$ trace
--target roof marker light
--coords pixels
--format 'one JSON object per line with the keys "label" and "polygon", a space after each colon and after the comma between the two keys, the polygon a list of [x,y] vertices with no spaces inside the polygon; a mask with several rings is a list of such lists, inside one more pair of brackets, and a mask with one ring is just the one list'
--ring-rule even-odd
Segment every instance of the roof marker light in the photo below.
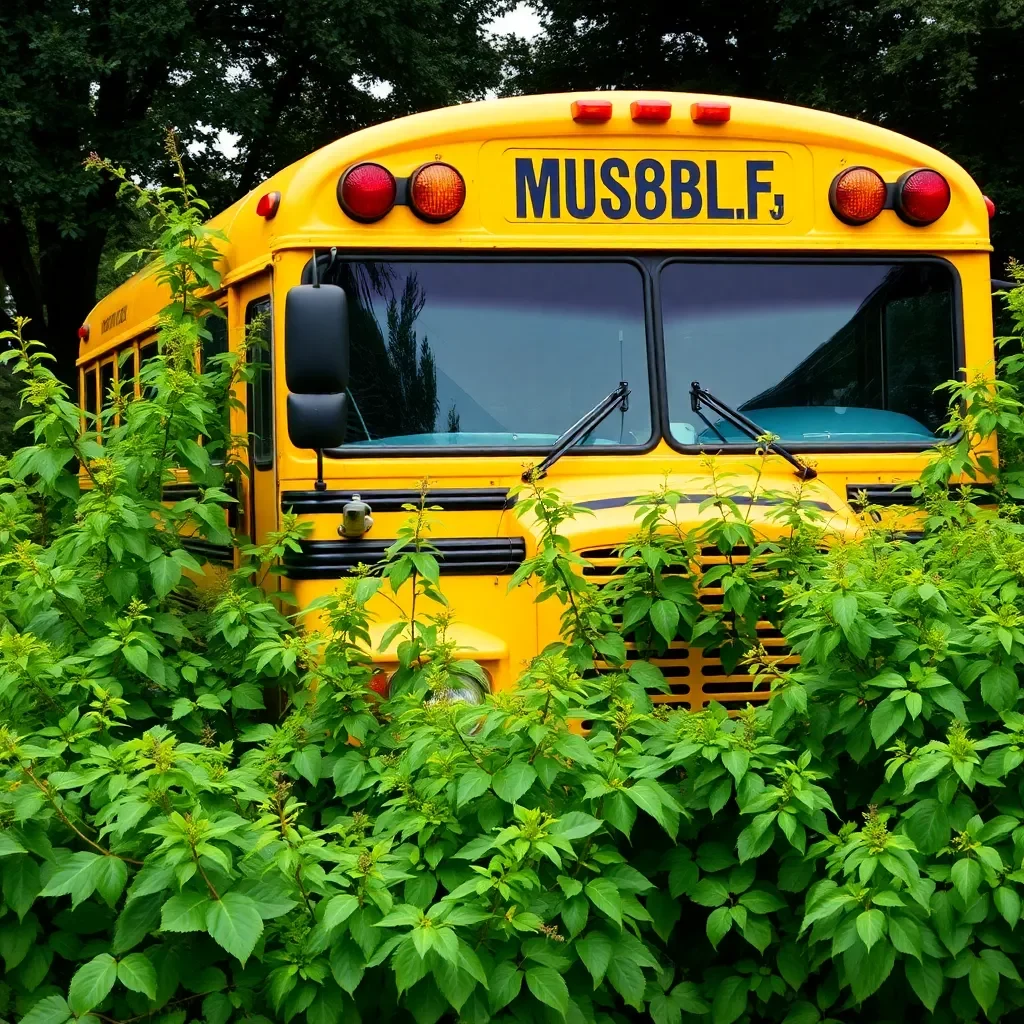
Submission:
{"label": "roof marker light", "polygon": [[419,167],[409,178],[409,203],[414,212],[423,219],[430,222],[439,222],[447,220],[456,215],[463,207],[466,197],[466,184],[460,172],[449,164],[438,162],[430,162]]}
{"label": "roof marker light", "polygon": [[600,99],[574,101],[571,106],[571,114],[574,121],[586,123],[596,123],[607,122],[612,118],[612,101]]}
{"label": "roof marker light", "polygon": [[88,322],[78,327],[77,334],[78,339],[83,342],[88,342],[90,334],[90,328]]}
{"label": "roof marker light", "polygon": [[997,209],[992,199],[987,196],[983,196],[983,198],[989,218],[993,218],[997,211]]}
{"label": "roof marker light", "polygon": [[854,226],[863,225],[874,219],[884,209],[887,196],[886,183],[878,172],[868,167],[856,166],[841,171],[832,182],[829,192],[830,205],[835,216],[845,223]]}
{"label": "roof marker light", "polygon": [[671,118],[672,106],[670,101],[658,99],[646,99],[648,100],[633,101],[630,107],[631,117],[634,121],[653,122],[666,122]]}
{"label": "roof marker light", "polygon": [[277,191],[272,191],[261,196],[256,207],[256,215],[267,220],[273,219],[277,212],[280,204],[281,197],[281,193]]}
{"label": "roof marker light", "polygon": [[944,177],[934,170],[922,168],[909,171],[900,176],[896,188],[896,211],[903,220],[915,226],[926,226],[940,218],[948,209],[951,198],[950,186]]}
{"label": "roof marker light", "polygon": [[699,124],[722,124],[728,122],[731,116],[731,104],[724,102],[699,101],[691,104],[690,113],[693,122]]}
{"label": "roof marker light", "polygon": [[355,220],[366,223],[377,221],[390,212],[397,198],[397,184],[394,175],[379,163],[364,162],[353,165],[344,172],[338,182],[337,193],[339,204],[347,215]]}

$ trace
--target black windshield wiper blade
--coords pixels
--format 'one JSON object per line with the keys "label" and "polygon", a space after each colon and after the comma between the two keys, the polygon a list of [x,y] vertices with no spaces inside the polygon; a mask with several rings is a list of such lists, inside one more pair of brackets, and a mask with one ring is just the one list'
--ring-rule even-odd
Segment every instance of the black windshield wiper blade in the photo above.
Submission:
{"label": "black windshield wiper blade", "polygon": [[623,381],[616,388],[578,420],[554,442],[549,453],[539,464],[524,471],[522,475],[523,481],[527,483],[545,478],[548,469],[568,451],[583,439],[617,408],[627,409],[630,390],[627,382]]}
{"label": "black windshield wiper blade", "polygon": [[[767,432],[743,414],[729,406],[708,391],[702,388],[699,382],[695,381],[690,385],[691,409],[725,442],[724,437],[702,413],[701,406],[705,405],[756,441],[766,436]],[[765,447],[784,458],[795,468],[800,479],[805,480],[815,479],[817,471],[802,462],[784,447],[773,440],[765,441]]]}

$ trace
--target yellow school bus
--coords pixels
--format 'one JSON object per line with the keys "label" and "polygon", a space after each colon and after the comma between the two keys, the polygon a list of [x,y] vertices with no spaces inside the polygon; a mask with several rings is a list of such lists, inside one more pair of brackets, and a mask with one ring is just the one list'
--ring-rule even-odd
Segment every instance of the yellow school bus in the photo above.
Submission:
{"label": "yellow school bus", "polygon": [[[230,239],[223,247],[225,334],[218,342],[236,349],[254,316],[269,314],[270,350],[266,369],[247,389],[231,430],[249,434],[250,478],[243,482],[237,514],[240,531],[260,539],[291,509],[312,524],[304,549],[284,560],[285,581],[302,604],[332,589],[357,563],[379,559],[427,478],[445,589],[459,624],[453,636],[484,666],[497,688],[511,685],[530,657],[557,636],[557,608],[535,604],[528,587],[508,592],[508,577],[536,548],[535,528],[512,513],[509,492],[531,466],[591,514],[568,525],[572,546],[592,563],[593,579],[608,578],[617,548],[634,529],[633,499],[668,480],[684,495],[683,518],[696,523],[710,484],[702,453],[715,452],[723,472],[748,473],[759,431],[779,436],[766,486],[785,489],[814,467],[806,494],[839,528],[852,517],[850,501],[864,489],[879,502],[902,500],[892,487],[915,476],[945,417],[945,397],[935,386],[959,373],[992,372],[993,338],[990,292],[988,202],[965,171],[940,153],[885,129],[816,111],[754,100],[674,93],[601,92],[491,100],[412,116],[351,134],[279,172],[212,222]],[[100,301],[84,325],[79,364],[83,406],[94,411],[120,374],[131,374],[152,350],[157,313],[166,299],[143,273]],[[741,669],[729,675],[710,653],[677,645],[663,663],[674,701],[693,708],[762,699]],[[212,563],[230,561],[232,552],[207,544],[196,549]],[[384,604],[376,608],[378,636],[395,618]],[[750,511],[770,535],[769,502]],[[373,653],[385,673],[397,663],[389,649]],[[764,644],[778,651],[783,640],[765,623]]]}

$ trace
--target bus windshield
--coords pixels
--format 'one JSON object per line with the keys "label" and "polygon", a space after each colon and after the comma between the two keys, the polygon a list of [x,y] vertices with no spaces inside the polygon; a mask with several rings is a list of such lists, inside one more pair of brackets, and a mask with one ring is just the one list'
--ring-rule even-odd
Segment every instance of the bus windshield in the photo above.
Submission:
{"label": "bus windshield", "polygon": [[956,375],[958,365],[954,312],[954,277],[949,267],[939,261],[786,263],[724,260],[720,262],[670,262],[661,271],[660,284],[671,431],[676,443],[689,444],[751,443],[745,433],[712,415],[705,420],[691,409],[690,391],[693,380],[784,442],[811,447],[844,444],[927,445],[947,418],[948,392],[934,389]]}
{"label": "bus windshield", "polygon": [[543,449],[624,380],[632,390],[627,409],[610,414],[582,443],[591,446],[643,446],[652,436],[643,279],[639,268],[628,262],[527,260],[523,261],[423,259],[419,260],[347,261],[326,269],[323,281],[343,286],[349,298],[351,344],[350,407],[346,449],[388,446]]}

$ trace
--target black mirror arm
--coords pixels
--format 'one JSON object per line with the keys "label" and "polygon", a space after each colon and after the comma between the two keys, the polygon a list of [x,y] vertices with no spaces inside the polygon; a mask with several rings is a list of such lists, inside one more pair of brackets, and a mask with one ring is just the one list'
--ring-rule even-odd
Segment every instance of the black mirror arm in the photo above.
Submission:
{"label": "black mirror arm", "polygon": [[[691,408],[708,422],[701,412],[701,406],[705,405],[747,434],[755,441],[765,436],[766,431],[739,411],[727,405],[715,396],[701,387],[700,382],[694,381],[691,385]],[[782,457],[793,466],[801,480],[811,480],[817,476],[816,470],[801,461],[784,447],[773,440],[765,442],[765,447]],[[720,438],[724,439],[719,431],[712,427]]]}
{"label": "black mirror arm", "polygon": [[315,491],[325,491],[327,487],[323,472],[323,448],[316,449],[317,467],[317,475],[314,484]]}

